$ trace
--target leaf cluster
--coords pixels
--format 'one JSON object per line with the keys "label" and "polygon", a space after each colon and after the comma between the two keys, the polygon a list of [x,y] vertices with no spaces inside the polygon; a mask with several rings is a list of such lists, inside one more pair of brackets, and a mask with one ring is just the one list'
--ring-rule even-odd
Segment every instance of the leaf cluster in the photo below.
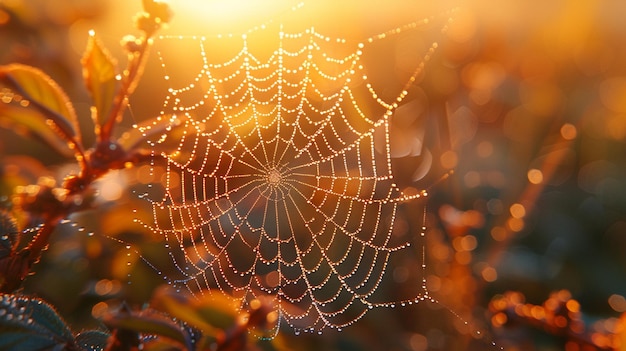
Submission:
{"label": "leaf cluster", "polygon": [[53,307],[41,299],[10,294],[0,294],[0,349],[12,351],[25,350],[66,350],[77,351],[98,350],[115,351],[141,349],[146,350],[186,350],[190,351],[213,350],[225,351],[246,350],[281,350],[279,339],[271,341],[261,339],[248,332],[249,329],[264,329],[268,315],[271,311],[269,306],[261,302],[257,303],[250,313],[240,314],[232,299],[216,291],[211,296],[199,300],[167,287],[156,291],[150,308],[135,312],[123,304],[116,312],[111,312],[102,319],[106,328],[99,330],[88,330],[73,334],[70,328]]}
{"label": "leaf cluster", "polygon": [[46,179],[15,194],[13,202],[17,210],[43,223],[34,238],[23,246],[16,239],[0,258],[0,292],[11,292],[19,288],[49,243],[49,236],[60,220],[75,212],[90,208],[95,197],[91,186],[93,182],[112,170],[127,168],[146,160],[150,154],[146,147],[151,137],[168,129],[169,121],[158,117],[116,137],[115,129],[121,120],[128,103],[129,96],[133,93],[144,70],[153,36],[157,30],[169,21],[172,15],[168,5],[162,1],[144,0],[144,10],[135,17],[135,25],[142,33],[140,37],[126,36],[121,43],[127,54],[126,68],[120,70],[117,63],[92,30],[81,61],[84,83],[93,100],[91,111],[94,124],[95,144],[89,147],[83,144],[79,119],[72,103],[63,89],[49,76],[37,68],[15,63],[0,67],[0,124],[23,134],[37,138],[59,153],[77,164],[79,172],[68,175],[60,186]]}

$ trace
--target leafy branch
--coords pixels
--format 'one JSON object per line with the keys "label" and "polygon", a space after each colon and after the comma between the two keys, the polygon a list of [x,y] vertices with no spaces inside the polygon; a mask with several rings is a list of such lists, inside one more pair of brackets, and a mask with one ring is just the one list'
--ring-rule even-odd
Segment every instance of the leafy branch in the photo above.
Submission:
{"label": "leafy branch", "polygon": [[196,351],[209,350],[226,351],[245,350],[254,344],[263,344],[265,350],[279,350],[274,343],[264,341],[248,333],[248,329],[264,329],[271,309],[268,304],[256,300],[250,313],[242,314],[230,298],[217,292],[210,297],[199,299],[177,292],[170,288],[166,287],[156,291],[152,300],[151,307],[140,311],[133,311],[123,304],[118,311],[104,315],[103,322],[111,331],[95,330],[87,330],[74,335],[68,325],[52,306],[40,299],[9,294],[0,294],[0,329],[2,333],[0,340],[0,349],[14,351],[25,350],[61,350],[77,351],[100,350],[111,351],[134,350],[179,350]]}
{"label": "leafy branch", "polygon": [[60,220],[75,212],[90,208],[93,197],[90,187],[95,181],[110,171],[130,167],[147,158],[149,152],[142,148],[148,136],[164,129],[165,125],[157,120],[149,121],[145,127],[134,130],[117,139],[114,135],[116,125],[120,122],[128,104],[128,98],[134,91],[143,73],[154,34],[172,18],[171,10],[166,3],[155,0],[143,0],[144,11],[135,16],[135,25],[142,33],[141,37],[127,36],[121,42],[128,55],[126,67],[118,75],[116,62],[92,31],[81,62],[85,84],[94,101],[91,109],[94,122],[95,144],[86,150],[82,143],[78,119],[73,105],[61,87],[47,75],[36,68],[20,64],[0,65],[0,121],[43,141],[61,154],[74,159],[78,165],[81,172],[66,177],[61,187],[56,187],[54,183],[44,181],[16,195],[14,201],[19,209],[42,221],[35,236],[26,245],[20,245],[18,236],[11,237],[7,244],[9,249],[0,258],[0,292],[11,292],[18,289],[48,246],[50,237]]}
{"label": "leafy branch", "polygon": [[581,311],[579,302],[571,297],[570,291],[562,290],[551,294],[549,298],[541,305],[526,303],[524,295],[518,292],[510,291],[494,297],[489,304],[492,325],[502,333],[508,328],[518,331],[524,327],[528,327],[563,338],[563,349],[608,351],[609,350],[624,350],[620,339],[624,337],[624,331],[620,329],[616,332],[602,331],[595,330],[586,324],[586,320]]}
{"label": "leafy branch", "polygon": [[[52,306],[41,299],[15,294],[49,245],[50,236],[61,220],[71,214],[91,207],[94,195],[90,185],[109,171],[131,167],[147,158],[151,152],[143,148],[149,138],[171,130],[172,122],[157,117],[116,138],[115,129],[121,120],[128,105],[128,98],[134,91],[144,71],[153,36],[172,16],[169,6],[157,0],[143,0],[144,12],[136,14],[135,25],[143,34],[138,38],[128,34],[121,42],[128,55],[126,67],[118,74],[117,63],[92,31],[81,62],[84,82],[93,100],[91,111],[94,124],[95,144],[86,149],[82,143],[79,121],[72,103],[63,90],[53,79],[37,68],[19,64],[0,66],[0,122],[41,140],[58,152],[76,162],[80,171],[65,178],[60,188],[48,179],[42,179],[37,185],[26,187],[15,195],[14,202],[20,210],[41,221],[33,238],[22,246],[17,222],[11,212],[0,212],[0,350],[103,350],[110,351],[133,350],[242,350],[263,341],[248,333],[249,329],[266,330],[270,309],[267,304],[256,300],[248,313],[242,314],[232,300],[217,292],[209,298],[199,300],[166,288],[156,291],[150,308],[138,312],[123,305],[120,310],[106,315],[102,321],[110,330],[88,330],[75,335]],[[266,342],[265,349],[274,349],[271,343]]]}

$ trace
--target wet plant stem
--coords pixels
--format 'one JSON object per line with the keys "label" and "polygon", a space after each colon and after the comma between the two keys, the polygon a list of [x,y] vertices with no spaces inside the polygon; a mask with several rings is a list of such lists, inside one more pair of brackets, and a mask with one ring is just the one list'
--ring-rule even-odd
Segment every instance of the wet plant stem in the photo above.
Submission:
{"label": "wet plant stem", "polygon": [[48,248],[51,235],[61,220],[76,212],[89,208],[90,204],[84,198],[84,192],[98,179],[112,170],[124,168],[137,162],[137,157],[126,152],[112,138],[115,125],[120,121],[127,105],[128,98],[134,91],[143,73],[151,43],[151,32],[140,39],[140,44],[136,51],[130,52],[127,66],[122,75],[121,85],[114,98],[112,108],[107,120],[100,130],[96,144],[84,154],[79,146],[80,155],[77,159],[82,171],[77,175],[68,176],[63,185],[65,196],[61,199],[54,196],[40,196],[43,192],[38,193],[33,200],[36,207],[46,209],[41,215],[44,221],[40,226],[37,233],[27,245],[18,251],[14,251],[7,257],[0,260],[0,292],[10,293],[20,288],[23,281],[31,273],[33,266],[41,259],[42,253]]}

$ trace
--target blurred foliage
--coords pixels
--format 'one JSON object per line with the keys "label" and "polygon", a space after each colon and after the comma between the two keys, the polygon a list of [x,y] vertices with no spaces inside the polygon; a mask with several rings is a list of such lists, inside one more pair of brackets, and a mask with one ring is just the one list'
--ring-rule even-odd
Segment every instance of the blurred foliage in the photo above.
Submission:
{"label": "blurred foliage", "polygon": [[42,350],[46,349],[63,350],[77,350],[90,348],[79,348],[76,344],[70,329],[52,307],[41,300],[24,298],[2,293],[1,298],[0,326],[3,336],[0,342],[0,348],[4,350]]}
{"label": "blurred foliage", "polygon": [[[493,339],[507,350],[552,350],[623,349],[626,302],[626,160],[626,60],[624,15],[626,7],[621,1],[513,1],[503,5],[484,0],[466,0],[461,6],[419,84],[411,93],[420,112],[396,126],[394,140],[413,140],[401,133],[423,132],[421,155],[397,157],[402,177],[428,187],[449,168],[456,173],[432,188],[426,240],[428,290],[454,313],[439,305],[429,304],[371,311],[360,323],[339,333],[293,336],[287,329],[276,343],[288,349],[367,350],[450,350],[481,349]],[[37,295],[54,306],[65,319],[59,341],[102,340],[99,333],[74,336],[64,330],[105,329],[101,321],[125,301],[137,311],[162,281],[141,258],[157,266],[167,254],[156,238],[128,220],[132,210],[140,218],[151,214],[131,192],[148,177],[146,167],[110,172],[96,183],[92,209],[75,214],[56,228],[48,250],[24,285],[24,292]],[[88,132],[108,121],[100,116],[92,120],[79,60],[87,37],[87,25],[128,29],[119,19],[129,17],[135,9],[120,8],[122,2],[96,1],[31,1],[6,0],[0,4],[0,64],[20,63],[38,67],[61,86],[74,105],[79,126],[73,125],[85,146],[97,138]],[[11,210],[13,192],[34,193],[33,184],[61,184],[66,175],[79,169],[43,143],[16,136],[15,129],[1,129],[0,134],[0,207]],[[575,300],[576,314],[563,317],[584,324],[590,338],[583,343],[552,325],[544,316]],[[164,327],[160,332],[184,346],[191,330],[207,328],[202,309],[185,316],[193,329]],[[408,257],[394,262],[390,272],[399,283],[420,280],[419,259]],[[154,325],[140,324],[142,316],[130,321],[122,315],[109,326],[124,326],[128,330],[157,332]],[[417,211],[410,203],[398,219],[416,232],[422,227],[410,220]],[[399,41],[391,64],[401,68],[409,55]],[[358,13],[365,22],[376,22],[380,4],[368,4],[371,8]],[[151,102],[150,76],[137,93],[139,103]],[[201,28],[206,16],[194,22],[193,13],[176,13],[191,28]],[[107,79],[101,92],[91,88],[97,106],[100,96],[110,96]],[[415,176],[428,157],[433,159],[425,177]],[[29,228],[38,223],[18,215],[19,228]],[[140,144],[130,135],[119,143],[128,149]],[[119,52],[91,51],[106,62]],[[401,300],[403,291],[387,288],[384,293]],[[46,129],[27,128],[41,131],[40,139],[57,138]],[[0,257],[14,245],[3,240]],[[479,340],[473,330],[487,331],[496,328]],[[41,123],[36,116],[19,122]],[[162,300],[177,306],[171,294]],[[455,314],[471,322],[469,329]],[[132,125],[127,114],[120,123]],[[206,304],[207,311],[221,306]]]}
{"label": "blurred foliage", "polygon": [[256,302],[256,308],[248,314],[242,315],[231,299],[217,292],[209,298],[198,300],[175,291],[161,289],[156,292],[151,302],[151,308],[138,311],[130,311],[124,304],[117,310],[107,314],[101,319],[109,330],[102,328],[82,331],[74,336],[67,324],[52,306],[40,299],[8,294],[0,294],[0,350],[98,350],[115,351],[139,349],[148,350],[214,350],[218,351],[258,350],[258,345],[263,345],[263,350],[281,350],[279,337],[271,341],[261,339],[249,333],[250,329],[265,329],[266,319],[271,312],[270,306],[260,301]]}

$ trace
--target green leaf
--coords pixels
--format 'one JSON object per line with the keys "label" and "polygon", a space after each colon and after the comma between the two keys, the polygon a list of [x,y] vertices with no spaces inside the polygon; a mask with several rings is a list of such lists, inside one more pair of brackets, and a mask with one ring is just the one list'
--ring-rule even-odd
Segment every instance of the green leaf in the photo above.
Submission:
{"label": "green leaf", "polygon": [[152,302],[152,306],[203,331],[205,334],[217,337],[227,329],[236,324],[237,317],[239,313],[237,307],[232,298],[226,296],[217,292],[201,299],[197,299],[188,295],[181,293],[167,287],[163,287],[155,292]]}
{"label": "green leaf", "polygon": [[76,337],[76,344],[83,350],[87,351],[100,350],[104,350],[107,345],[108,339],[110,335],[105,332],[97,330],[90,330],[79,333]]}
{"label": "green leaf", "polygon": [[0,66],[0,122],[21,128],[27,134],[34,134],[66,155],[72,149],[80,146],[80,136],[78,132],[78,121],[73,107],[64,91],[47,75],[34,67],[18,64],[13,64],[5,66]]}
{"label": "green leaf", "polygon": [[204,320],[216,327],[223,329],[229,328],[236,324],[236,320],[239,313],[237,307],[233,304],[233,300],[229,297],[218,295],[220,296],[207,296],[197,301],[194,305],[196,313]]}
{"label": "green leaf", "polygon": [[64,349],[66,345],[74,345],[74,338],[69,328],[66,324],[51,306],[39,299],[26,297],[10,294],[0,294],[0,329],[3,335],[0,339],[0,350],[43,350]]}
{"label": "green leaf", "polygon": [[57,132],[46,123],[46,117],[34,109],[3,105],[0,102],[0,125],[4,128],[11,129],[16,133],[37,139],[43,142],[65,157],[70,157],[74,154],[65,139],[60,138]]}
{"label": "green leaf", "polygon": [[0,338],[0,350],[12,351],[35,350],[51,350],[56,348],[63,349],[65,348],[66,344],[45,335],[40,335],[22,331],[24,330],[13,328],[6,328],[2,327],[0,330],[2,334]]}
{"label": "green leaf", "polygon": [[172,321],[159,314],[144,311],[140,313],[129,312],[131,313],[119,313],[106,316],[103,321],[110,329],[116,329],[132,331],[145,334],[154,334],[174,340],[185,346],[189,350],[193,349],[191,336],[180,326],[176,324]]}
{"label": "green leaf", "polygon": [[87,89],[91,93],[96,111],[94,116],[96,125],[102,126],[107,122],[116,92],[117,88],[116,72],[117,68],[117,62],[99,40],[95,36],[92,32],[88,40],[88,44],[81,61],[83,76]]}
{"label": "green leaf", "polygon": [[19,242],[19,231],[17,227],[17,223],[15,218],[8,212],[0,209],[0,259],[10,256],[14,251],[16,247]]}

